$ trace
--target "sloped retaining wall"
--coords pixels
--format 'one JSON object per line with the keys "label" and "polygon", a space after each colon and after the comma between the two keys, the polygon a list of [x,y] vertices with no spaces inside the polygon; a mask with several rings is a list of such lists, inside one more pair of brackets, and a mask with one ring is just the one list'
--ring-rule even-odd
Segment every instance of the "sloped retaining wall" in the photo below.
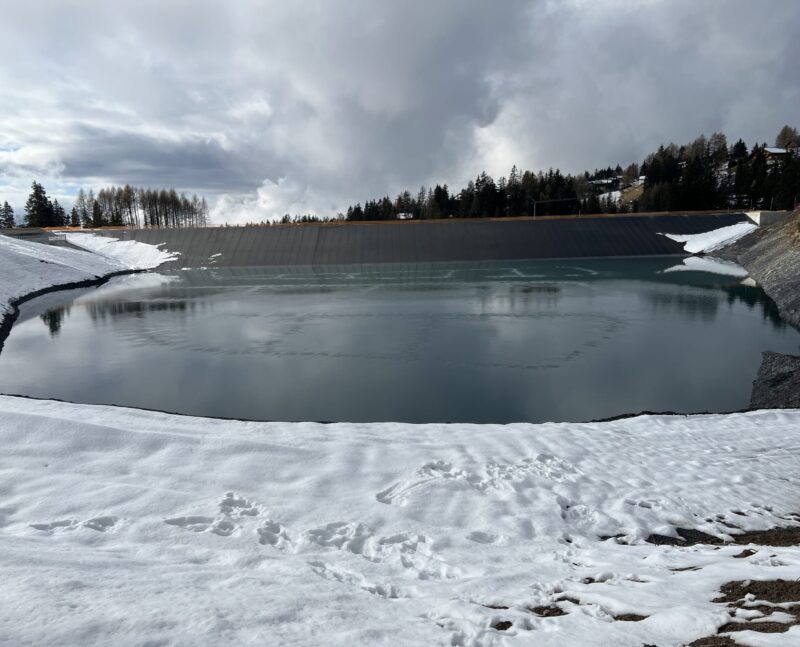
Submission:
{"label": "sloped retaining wall", "polygon": [[596,217],[574,218],[440,221],[248,227],[106,231],[97,233],[152,244],[164,243],[167,250],[180,252],[180,260],[164,265],[167,268],[217,266],[222,267],[397,263],[598,257],[610,257],[683,254],[683,246],[659,234],[663,233],[684,234],[700,233],[746,221],[745,214],[720,214]]}

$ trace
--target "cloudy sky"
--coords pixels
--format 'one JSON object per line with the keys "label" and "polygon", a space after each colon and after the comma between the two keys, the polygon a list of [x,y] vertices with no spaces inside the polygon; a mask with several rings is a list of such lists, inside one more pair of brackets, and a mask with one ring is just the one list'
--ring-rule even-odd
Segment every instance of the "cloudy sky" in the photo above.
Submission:
{"label": "cloudy sky", "polygon": [[797,0],[744,1],[736,0],[405,0],[208,1],[204,0],[0,0],[0,195],[20,210],[33,178],[68,205],[79,187],[98,188],[111,183],[171,187],[208,196],[216,221],[246,222],[292,213],[332,215],[353,202],[437,182],[460,186],[483,169],[498,177],[513,165],[535,169],[557,166],[569,172],[638,160],[661,143],[689,141],[701,133],[724,132],[731,138],[771,142],[782,124],[800,125],[800,4]]}

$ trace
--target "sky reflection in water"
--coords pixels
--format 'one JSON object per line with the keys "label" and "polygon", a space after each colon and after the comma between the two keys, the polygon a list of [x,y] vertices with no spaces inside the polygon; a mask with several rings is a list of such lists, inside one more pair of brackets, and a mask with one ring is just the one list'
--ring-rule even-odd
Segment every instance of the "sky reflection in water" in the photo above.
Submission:
{"label": "sky reflection in water", "polygon": [[111,403],[200,415],[277,420],[451,422],[497,422],[595,419],[639,411],[725,411],[746,408],[762,350],[797,353],[800,333],[782,322],[773,304],[759,288],[740,284],[743,278],[695,271],[663,272],[681,260],[652,258],[469,264],[398,265],[351,268],[242,268],[122,277],[96,289],[53,294],[26,304],[0,355],[0,392],[96,403]]}

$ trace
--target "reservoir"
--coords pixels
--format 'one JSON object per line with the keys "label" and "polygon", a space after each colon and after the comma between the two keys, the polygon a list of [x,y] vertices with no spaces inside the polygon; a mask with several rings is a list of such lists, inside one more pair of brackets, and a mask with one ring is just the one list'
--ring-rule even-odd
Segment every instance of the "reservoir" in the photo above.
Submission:
{"label": "reservoir", "polygon": [[740,268],[698,258],[652,257],[645,258],[302,267],[216,268],[119,276],[101,287],[54,293],[24,304],[0,355],[0,392],[88,403],[123,405],[195,415],[268,420],[445,422],[479,423],[504,422],[583,421],[639,412],[719,412],[746,409],[763,350],[798,354],[800,333],[780,320],[774,305]]}

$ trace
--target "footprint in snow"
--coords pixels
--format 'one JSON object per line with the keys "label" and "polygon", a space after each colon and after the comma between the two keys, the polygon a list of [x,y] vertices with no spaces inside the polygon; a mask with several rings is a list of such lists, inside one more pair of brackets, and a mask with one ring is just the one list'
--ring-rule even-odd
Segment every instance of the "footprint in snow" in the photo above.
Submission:
{"label": "footprint in snow", "polygon": [[263,512],[263,507],[253,501],[233,492],[227,492],[218,505],[220,516],[214,517],[196,515],[182,516],[164,520],[166,524],[182,528],[192,532],[210,532],[221,537],[229,537],[238,531],[240,527],[236,522],[259,516]]}
{"label": "footprint in snow", "polygon": [[410,532],[402,532],[387,536],[377,536],[369,527],[362,523],[335,522],[323,527],[307,531],[303,537],[304,541],[326,548],[332,548],[358,555],[371,562],[399,566],[407,574],[417,579],[448,579],[461,576],[460,571],[448,564],[432,550],[433,541],[427,535]]}
{"label": "footprint in snow", "polygon": [[456,469],[448,462],[440,460],[427,463],[417,469],[411,479],[398,482],[375,495],[376,500],[383,504],[406,505],[408,497],[416,490],[430,483],[455,479],[465,479],[469,476],[467,472]]}
{"label": "footprint in snow", "polygon": [[42,531],[50,532],[61,529],[72,530],[80,526],[80,522],[73,520],[62,520],[58,521],[39,523],[35,523],[29,524],[31,528]]}
{"label": "footprint in snow", "polygon": [[182,528],[192,532],[210,532],[219,536],[227,537],[233,534],[237,530],[238,526],[230,520],[199,516],[185,516],[165,520],[166,524]]}
{"label": "footprint in snow", "polygon": [[119,517],[109,515],[94,518],[83,522],[82,526],[99,532],[105,532],[115,527],[119,520]]}
{"label": "footprint in snow", "polygon": [[485,544],[504,544],[508,539],[502,535],[498,535],[482,531],[472,531],[467,535],[467,539],[476,543]]}
{"label": "footprint in snow", "polygon": [[268,545],[283,551],[290,551],[294,549],[295,543],[291,537],[287,528],[279,522],[274,520],[268,519],[264,523],[257,531],[259,543],[263,545]]}
{"label": "footprint in snow", "polygon": [[327,580],[343,584],[357,587],[373,595],[386,599],[394,599],[411,597],[409,593],[404,590],[393,583],[373,583],[366,579],[362,574],[346,570],[321,561],[313,561],[308,563],[314,573],[320,577]]}
{"label": "footprint in snow", "polygon": [[119,517],[109,515],[92,518],[83,522],[71,519],[29,524],[30,527],[40,531],[52,533],[56,531],[65,531],[74,530],[80,528],[85,528],[100,532],[106,532],[114,528],[120,520]]}
{"label": "footprint in snow", "polygon": [[246,498],[229,491],[219,504],[219,510],[221,514],[234,518],[249,517],[258,516],[262,510],[261,506]]}
{"label": "footprint in snow", "polygon": [[450,463],[441,460],[430,462],[417,469],[410,479],[400,481],[377,493],[375,497],[378,502],[391,505],[407,505],[409,497],[418,490],[436,484],[458,481],[465,482],[467,486],[483,493],[494,491],[512,490],[521,486],[531,476],[550,481],[559,482],[575,481],[578,476],[576,468],[568,462],[552,454],[540,453],[534,458],[526,458],[516,464],[493,462],[486,463],[479,473],[471,473],[465,470],[456,468]]}

